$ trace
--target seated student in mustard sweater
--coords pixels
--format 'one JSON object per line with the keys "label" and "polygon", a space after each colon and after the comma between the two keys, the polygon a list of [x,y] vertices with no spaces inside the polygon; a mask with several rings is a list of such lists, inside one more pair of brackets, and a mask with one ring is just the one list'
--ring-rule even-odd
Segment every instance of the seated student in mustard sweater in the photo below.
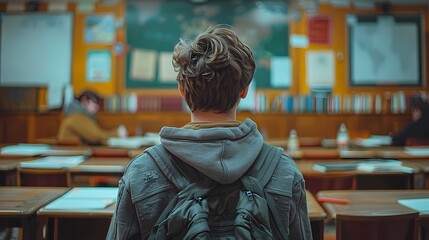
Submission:
{"label": "seated student in mustard sweater", "polygon": [[106,141],[110,137],[117,137],[119,136],[123,137],[127,136],[127,131],[125,127],[121,125],[120,127],[112,130],[106,130],[101,128],[96,121],[96,113],[98,112],[99,108],[100,97],[93,91],[89,90],[84,90],[77,98],[72,101],[72,103],[64,108],[64,118],[60,126],[57,138],[59,142],[78,142],[82,144],[95,145],[99,145]]}
{"label": "seated student in mustard sweater", "polygon": [[416,95],[411,98],[410,105],[412,117],[412,121],[408,125],[398,132],[392,135],[392,144],[398,146],[411,145],[411,141],[418,142],[425,142],[429,145],[429,104],[426,99],[422,98],[420,95]]}

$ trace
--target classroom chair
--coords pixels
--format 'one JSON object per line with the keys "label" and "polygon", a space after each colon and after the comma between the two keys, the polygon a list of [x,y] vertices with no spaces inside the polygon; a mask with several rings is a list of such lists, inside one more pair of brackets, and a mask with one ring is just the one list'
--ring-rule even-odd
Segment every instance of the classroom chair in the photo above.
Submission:
{"label": "classroom chair", "polygon": [[302,153],[301,160],[333,160],[340,159],[340,152],[336,149],[304,149],[306,148],[302,149]]}
{"label": "classroom chair", "polygon": [[57,187],[67,187],[71,186],[69,174],[66,169],[38,169],[22,168],[18,168],[17,175],[17,186],[34,186]]}
{"label": "classroom chair", "polygon": [[326,174],[304,175],[304,177],[306,188],[309,192],[310,191],[315,197],[319,191],[324,190],[348,190],[355,189],[355,174],[351,173],[330,173]]}
{"label": "classroom chair", "polygon": [[94,147],[90,150],[92,150],[92,157],[104,157],[108,158],[113,157],[129,157],[129,149],[122,148],[118,148],[100,147]]}
{"label": "classroom chair", "polygon": [[378,240],[382,239],[395,240],[417,240],[418,238],[419,225],[417,221],[419,214],[417,213],[411,213],[394,215],[376,216],[366,215],[356,216],[337,214],[336,217],[336,240]]}

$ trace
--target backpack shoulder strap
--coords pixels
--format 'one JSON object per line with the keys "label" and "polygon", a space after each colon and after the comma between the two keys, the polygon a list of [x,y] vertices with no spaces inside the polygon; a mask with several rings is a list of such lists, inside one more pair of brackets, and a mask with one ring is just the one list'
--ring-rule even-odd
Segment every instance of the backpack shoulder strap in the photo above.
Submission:
{"label": "backpack shoulder strap", "polygon": [[[260,182],[264,188],[269,182],[278,164],[282,158],[283,154],[283,149],[279,147],[274,146],[264,143],[262,148],[257,158],[249,171],[247,175],[253,176],[257,178]],[[272,216],[275,222],[275,228],[282,237],[281,239],[288,239],[288,234],[285,228],[282,223],[280,212],[275,206],[277,205],[273,197],[269,192],[265,192],[265,196]]]}
{"label": "backpack shoulder strap", "polygon": [[184,173],[180,169],[175,162],[171,160],[170,153],[166,150],[162,144],[158,144],[145,150],[155,161],[161,170],[166,176],[177,188],[181,190],[191,184],[191,183]]}
{"label": "backpack shoulder strap", "polygon": [[261,150],[254,163],[246,175],[249,175],[257,178],[263,186],[266,186],[270,180],[278,164],[282,157],[283,152],[282,148],[277,147],[264,143]]}

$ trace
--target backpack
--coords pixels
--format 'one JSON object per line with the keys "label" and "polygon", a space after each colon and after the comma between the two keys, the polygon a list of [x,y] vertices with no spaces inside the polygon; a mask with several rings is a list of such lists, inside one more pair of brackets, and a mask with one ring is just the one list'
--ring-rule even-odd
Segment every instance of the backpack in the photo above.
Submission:
{"label": "backpack", "polygon": [[[179,190],[178,194],[171,200],[156,222],[148,239],[158,240],[165,239],[254,239],[288,239],[288,231],[282,214],[288,214],[289,205],[280,207],[276,205],[282,192],[265,191],[264,187],[268,184],[282,156],[283,149],[266,144],[264,144],[257,158],[246,174],[234,183],[223,185],[216,182],[205,176],[192,176],[188,174],[199,172],[181,161],[174,161],[175,157],[166,150],[161,144],[146,150],[154,159],[157,164],[167,177]],[[290,202],[281,200],[284,205]]]}

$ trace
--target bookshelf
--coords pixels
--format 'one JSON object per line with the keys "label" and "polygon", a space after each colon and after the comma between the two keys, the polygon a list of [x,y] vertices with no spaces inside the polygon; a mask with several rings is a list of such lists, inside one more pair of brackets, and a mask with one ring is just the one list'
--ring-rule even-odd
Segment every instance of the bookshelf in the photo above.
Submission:
{"label": "bookshelf", "polygon": [[[259,129],[267,138],[272,139],[287,138],[291,129],[296,129],[299,137],[335,138],[338,128],[341,123],[346,123],[351,138],[360,137],[366,137],[372,134],[385,135],[392,131],[397,131],[410,121],[411,117],[408,113],[392,113],[370,114],[364,113],[360,114],[342,113],[335,114],[325,113],[276,113],[266,112],[262,113],[244,112],[237,113],[237,119],[242,121],[247,118],[250,118],[257,123]],[[41,138],[55,138],[61,121],[64,115],[59,111],[44,113],[0,113],[0,144],[11,143],[31,143]],[[149,132],[158,132],[164,126],[168,126],[181,127],[190,121],[190,116],[188,112],[181,111],[173,112],[150,111],[133,113],[127,112],[103,112],[98,113],[98,120],[100,125],[105,128],[112,128],[124,124],[128,129],[130,134],[134,134],[139,127],[144,133]]]}

